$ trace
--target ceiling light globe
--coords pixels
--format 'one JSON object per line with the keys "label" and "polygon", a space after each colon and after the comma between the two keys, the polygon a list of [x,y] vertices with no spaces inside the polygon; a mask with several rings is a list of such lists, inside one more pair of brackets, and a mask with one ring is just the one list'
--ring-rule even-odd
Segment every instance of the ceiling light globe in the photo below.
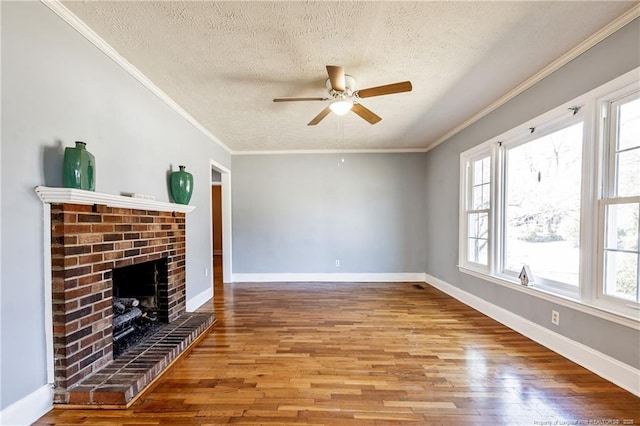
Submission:
{"label": "ceiling light globe", "polygon": [[348,113],[351,109],[353,105],[353,102],[348,100],[339,100],[330,104],[329,107],[332,112],[337,115],[342,116]]}

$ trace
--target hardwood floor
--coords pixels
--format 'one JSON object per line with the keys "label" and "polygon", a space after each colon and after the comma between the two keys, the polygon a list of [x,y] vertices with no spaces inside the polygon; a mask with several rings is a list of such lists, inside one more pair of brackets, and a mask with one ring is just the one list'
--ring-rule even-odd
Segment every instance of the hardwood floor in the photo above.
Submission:
{"label": "hardwood floor", "polygon": [[128,410],[112,411],[55,409],[37,421],[36,425],[99,424],[319,424],[333,425],[402,424],[503,425],[526,424],[640,424],[640,399],[426,285],[421,290],[411,283],[380,284],[344,283],[277,283],[216,285],[214,299],[200,310],[215,312],[219,322],[207,337],[187,356],[165,374],[152,391],[144,395]]}

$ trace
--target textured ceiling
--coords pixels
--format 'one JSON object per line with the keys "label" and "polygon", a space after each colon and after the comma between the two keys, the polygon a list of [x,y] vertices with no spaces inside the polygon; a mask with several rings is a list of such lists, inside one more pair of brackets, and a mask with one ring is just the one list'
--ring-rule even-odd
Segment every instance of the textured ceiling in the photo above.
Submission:
{"label": "textured ceiling", "polygon": [[[435,1],[417,2],[229,2],[72,1],[64,5],[234,152],[251,151],[350,149],[419,149],[430,144],[535,74],[627,10],[637,2],[596,1],[468,2]],[[272,103],[274,97],[325,96],[326,65],[341,65],[357,79],[357,89],[408,80],[413,83],[413,92],[363,99],[362,104],[384,118],[374,126],[352,113],[342,118],[331,114],[315,127],[305,125],[326,106],[323,102]]]}

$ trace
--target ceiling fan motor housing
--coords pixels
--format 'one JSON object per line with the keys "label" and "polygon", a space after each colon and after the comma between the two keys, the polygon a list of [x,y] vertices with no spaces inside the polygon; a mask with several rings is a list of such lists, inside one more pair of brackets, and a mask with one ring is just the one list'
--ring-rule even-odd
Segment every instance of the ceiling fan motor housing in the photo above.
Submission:
{"label": "ceiling fan motor housing", "polygon": [[328,91],[331,96],[336,99],[345,98],[350,98],[355,95],[356,81],[355,77],[348,74],[344,74],[345,84],[345,90],[341,92],[342,91],[337,91],[333,89],[330,79],[327,79],[325,84]]}

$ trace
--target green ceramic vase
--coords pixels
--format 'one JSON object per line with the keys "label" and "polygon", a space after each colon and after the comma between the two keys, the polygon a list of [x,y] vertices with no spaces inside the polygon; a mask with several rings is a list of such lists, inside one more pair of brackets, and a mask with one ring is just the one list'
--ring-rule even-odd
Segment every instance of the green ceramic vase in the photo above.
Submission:
{"label": "green ceramic vase", "polygon": [[86,150],[86,142],[76,141],[74,147],[69,147],[65,148],[63,163],[63,183],[64,187],[95,191],[95,156]]}
{"label": "green ceramic vase", "polygon": [[192,195],[193,189],[193,177],[191,173],[185,171],[185,166],[181,165],[179,167],[179,171],[172,172],[170,176],[170,188],[172,197],[175,203],[187,205],[188,204]]}

